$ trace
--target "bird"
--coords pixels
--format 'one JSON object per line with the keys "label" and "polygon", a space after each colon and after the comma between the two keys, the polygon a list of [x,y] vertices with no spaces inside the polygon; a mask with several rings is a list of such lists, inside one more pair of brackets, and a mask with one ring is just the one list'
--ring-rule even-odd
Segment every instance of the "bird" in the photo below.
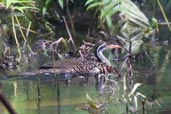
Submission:
{"label": "bird", "polygon": [[113,69],[111,69],[111,64],[109,60],[103,55],[103,51],[108,50],[106,49],[111,49],[122,48],[121,46],[112,44],[108,44],[107,42],[100,42],[99,44],[98,42],[96,46],[95,44],[94,52],[94,56],[98,59],[96,60],[91,60],[84,58],[73,58],[62,60],[53,61],[48,63],[46,63],[40,66],[39,69],[32,72],[27,72],[23,74],[27,75],[31,75],[48,74],[55,74],[53,73],[59,74],[63,74],[67,77],[70,77],[84,75],[91,75],[102,73],[109,72]]}

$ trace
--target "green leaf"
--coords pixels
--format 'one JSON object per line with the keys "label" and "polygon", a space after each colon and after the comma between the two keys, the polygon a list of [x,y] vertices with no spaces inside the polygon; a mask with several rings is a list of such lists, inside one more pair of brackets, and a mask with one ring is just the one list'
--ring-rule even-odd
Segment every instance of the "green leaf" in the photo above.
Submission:
{"label": "green leaf", "polygon": [[104,6],[107,5],[113,1],[114,0],[104,0],[102,1]]}
{"label": "green leaf", "polygon": [[21,12],[21,13],[25,13],[23,12],[25,11],[20,8],[15,7],[15,10],[17,10]]}
{"label": "green leaf", "polygon": [[96,2],[96,0],[87,0],[87,3],[86,1],[85,6],[91,3],[92,2]]}
{"label": "green leaf", "polygon": [[128,17],[125,17],[129,19],[131,18],[135,18],[137,20],[142,22],[147,25],[149,25],[149,21],[146,16],[142,13],[136,5],[131,2],[132,1],[127,0],[127,1],[122,2],[121,7],[125,8],[126,10],[125,9],[122,13],[126,16],[129,16],[129,18]]}
{"label": "green leaf", "polygon": [[103,4],[106,6],[104,8],[107,10],[111,10],[116,6],[120,4],[123,0],[119,0],[115,1],[111,1],[111,3],[107,5]]}
{"label": "green leaf", "polygon": [[62,0],[58,0],[58,2],[61,8],[63,9],[64,5],[64,1]]}
{"label": "green leaf", "polygon": [[127,15],[129,21],[130,21],[139,26],[144,28],[145,30],[148,26],[141,22],[141,21],[134,18],[132,18],[132,17]]}
{"label": "green leaf", "polygon": [[96,8],[95,7],[103,5],[102,2],[96,2],[91,4],[90,4],[87,9],[88,10],[92,8]]}
{"label": "green leaf", "polygon": [[11,0],[11,2],[12,4],[17,3],[19,4],[24,3],[36,3],[33,1],[27,0],[23,1],[15,0]]}
{"label": "green leaf", "polygon": [[139,10],[137,8],[137,10],[130,8],[128,9],[129,13],[130,13],[134,14],[138,19],[142,21],[148,25],[149,25],[149,21],[147,17]]}
{"label": "green leaf", "polygon": [[144,35],[144,32],[140,32],[140,33],[131,38],[131,41],[139,40],[143,40],[142,39]]}
{"label": "green leaf", "polygon": [[11,4],[11,0],[6,0],[6,6],[8,9]]}
{"label": "green leaf", "polygon": [[117,9],[108,10],[110,11],[104,10],[101,11],[100,19],[104,18],[106,15],[111,16],[118,12],[122,12],[121,11],[126,9],[123,8],[115,8]]}
{"label": "green leaf", "polygon": [[106,16],[106,21],[109,28],[112,28],[113,27],[112,18],[110,16]]}
{"label": "green leaf", "polygon": [[47,7],[52,0],[46,0],[45,2],[45,6],[47,9]]}
{"label": "green leaf", "polygon": [[150,22],[149,21],[144,15],[140,15],[140,12],[138,16],[137,11],[125,10],[127,14],[128,15],[132,17],[130,18],[134,18],[139,21],[143,22],[146,26],[151,24],[148,23]]}
{"label": "green leaf", "polygon": [[111,16],[122,9],[118,8],[116,8],[121,2],[122,1],[124,0],[116,0],[118,1],[113,2],[115,1],[111,1],[110,4],[106,5],[104,3],[105,7],[102,9],[100,17],[102,19],[104,17],[106,16],[104,15],[108,15]]}
{"label": "green leaf", "polygon": [[44,16],[45,15],[47,10],[46,7],[43,7],[42,10],[42,15]]}
{"label": "green leaf", "polygon": [[21,6],[23,7],[19,6],[19,7],[16,6],[12,9],[17,10],[18,10],[22,13],[24,13],[24,10],[27,9],[39,9],[34,7],[28,6]]}

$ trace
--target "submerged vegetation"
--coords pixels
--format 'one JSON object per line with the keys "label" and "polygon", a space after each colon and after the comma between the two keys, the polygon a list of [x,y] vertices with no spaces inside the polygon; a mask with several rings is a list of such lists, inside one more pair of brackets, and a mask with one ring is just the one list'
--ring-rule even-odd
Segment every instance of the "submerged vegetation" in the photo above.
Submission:
{"label": "submerged vegetation", "polygon": [[[102,69],[100,74],[95,76],[96,82],[98,86],[97,89],[99,93],[103,98],[102,102],[97,99],[92,99],[90,94],[85,90],[85,95],[88,103],[83,104],[81,103],[76,107],[87,111],[91,114],[103,114],[108,112],[105,107],[112,102],[115,101],[119,104],[124,105],[124,113],[137,114],[139,113],[146,114],[151,107],[156,104],[160,107],[160,104],[156,98],[151,98],[139,90],[143,85],[143,83],[137,82],[136,79],[137,72],[133,69],[139,63],[143,64],[150,63],[150,69],[156,69],[161,61],[159,57],[161,45],[167,46],[167,40],[160,43],[156,39],[160,30],[160,25],[166,24],[170,30],[170,21],[167,17],[168,9],[171,9],[170,1],[166,1],[154,0],[154,7],[149,1],[121,0],[86,0],[82,1],[76,0],[35,0],[37,1],[29,0],[0,0],[0,7],[1,16],[0,25],[0,35],[1,39],[0,46],[2,50],[1,55],[0,68],[3,73],[7,69],[16,75],[27,74],[22,72],[27,70],[21,68],[27,66],[28,68],[32,65],[38,65],[48,61],[62,60],[70,57],[94,60],[98,59],[93,55],[97,43],[103,41],[112,44],[120,45],[122,49],[111,50],[115,53],[115,58],[110,52],[109,57],[112,63],[114,60],[113,66],[100,65],[102,66],[93,65],[101,69]],[[162,61],[160,72],[160,75],[164,73],[167,66],[171,51],[169,48],[169,51],[165,53],[165,57]],[[147,16],[143,12],[141,8],[146,6],[144,5],[148,3],[149,7],[153,7],[153,11],[143,11],[152,14]],[[78,65],[76,70],[80,72],[91,69],[85,69],[80,65]],[[58,76],[54,74],[55,85],[59,86],[58,80],[59,82]],[[37,87],[38,93],[38,104],[41,100],[41,96],[39,87]],[[160,11],[163,17],[155,17]],[[168,3],[167,7],[163,9],[161,4],[165,4]],[[53,68],[47,73],[56,72],[54,67]],[[120,89],[122,96],[118,96],[117,93]],[[70,79],[66,79],[66,83],[70,84]],[[88,83],[87,77],[85,75],[86,83]],[[160,22],[162,18],[166,22]],[[161,75],[157,80],[161,81]],[[46,73],[45,68],[42,72]]]}

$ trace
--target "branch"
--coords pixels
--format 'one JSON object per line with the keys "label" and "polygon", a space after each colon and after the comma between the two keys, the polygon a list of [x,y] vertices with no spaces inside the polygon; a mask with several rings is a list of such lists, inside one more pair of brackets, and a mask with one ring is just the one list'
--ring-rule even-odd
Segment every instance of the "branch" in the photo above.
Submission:
{"label": "branch", "polygon": [[66,28],[67,32],[69,36],[69,38],[68,42],[71,42],[74,48],[74,51],[77,51],[76,47],[71,34],[70,32],[67,24],[64,16],[61,17],[63,18]]}

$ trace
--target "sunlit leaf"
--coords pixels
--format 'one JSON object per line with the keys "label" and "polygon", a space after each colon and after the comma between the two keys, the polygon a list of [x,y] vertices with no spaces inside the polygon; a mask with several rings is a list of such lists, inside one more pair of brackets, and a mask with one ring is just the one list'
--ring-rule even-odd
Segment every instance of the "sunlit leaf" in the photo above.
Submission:
{"label": "sunlit leaf", "polygon": [[8,9],[11,4],[11,0],[6,0],[6,6]]}
{"label": "sunlit leaf", "polygon": [[58,2],[61,8],[63,9],[64,3],[64,1],[62,0],[58,0]]}
{"label": "sunlit leaf", "polygon": [[42,10],[42,15],[44,16],[45,15],[47,10],[46,7],[43,7]]}

